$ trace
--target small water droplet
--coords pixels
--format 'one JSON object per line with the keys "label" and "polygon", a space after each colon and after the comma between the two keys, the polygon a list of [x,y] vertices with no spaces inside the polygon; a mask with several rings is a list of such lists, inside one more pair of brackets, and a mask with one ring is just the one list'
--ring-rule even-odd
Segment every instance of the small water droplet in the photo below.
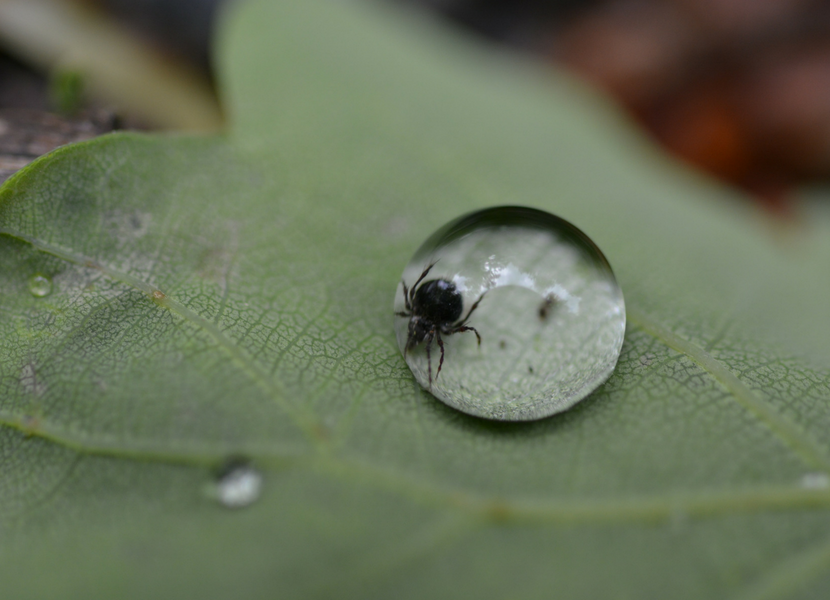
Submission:
{"label": "small water droplet", "polygon": [[601,385],[613,373],[622,345],[625,329],[625,309],[622,293],[603,254],[585,234],[563,219],[535,209],[519,207],[498,207],[471,213],[454,220],[433,234],[418,250],[404,270],[394,301],[396,341],[418,382],[440,400],[464,412],[491,419],[515,421],[538,419],[566,410]]}
{"label": "small water droplet", "polygon": [[813,473],[807,473],[802,476],[800,482],[801,487],[805,489],[819,490],[820,489],[827,489],[830,485],[830,477],[824,473],[817,472]]}
{"label": "small water droplet", "polygon": [[28,287],[31,294],[36,297],[44,297],[50,294],[52,290],[52,282],[50,278],[40,273],[36,273],[29,278],[28,283]]}
{"label": "small water droplet", "polygon": [[260,472],[252,467],[248,461],[244,459],[235,458],[227,461],[216,473],[214,483],[208,494],[224,506],[230,508],[241,508],[249,506],[260,497],[262,485],[262,476]]}

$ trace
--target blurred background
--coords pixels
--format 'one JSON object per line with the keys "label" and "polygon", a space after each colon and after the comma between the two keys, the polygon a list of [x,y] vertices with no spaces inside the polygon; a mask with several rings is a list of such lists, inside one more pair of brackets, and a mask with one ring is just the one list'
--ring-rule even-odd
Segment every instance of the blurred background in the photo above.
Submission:
{"label": "blurred background", "polygon": [[[479,38],[567,70],[608,94],[650,136],[671,155],[743,191],[767,213],[781,219],[793,219],[797,213],[796,189],[830,176],[830,2],[815,0],[364,0],[416,6]],[[211,131],[222,128],[222,117],[210,69],[209,46],[212,30],[224,0],[0,0],[0,178],[53,147],[119,128]]]}

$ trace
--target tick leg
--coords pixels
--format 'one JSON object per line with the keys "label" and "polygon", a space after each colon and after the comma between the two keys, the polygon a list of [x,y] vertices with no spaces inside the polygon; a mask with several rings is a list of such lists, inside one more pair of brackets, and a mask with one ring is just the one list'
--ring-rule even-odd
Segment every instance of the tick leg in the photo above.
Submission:
{"label": "tick leg", "polygon": [[406,342],[404,346],[404,350],[403,355],[406,360],[406,358],[408,353],[409,347],[410,349],[412,339],[413,339],[411,335],[409,335]]}
{"label": "tick leg", "polygon": [[395,314],[396,316],[405,317],[410,317],[411,315],[410,313],[402,312],[396,312]]}
{"label": "tick leg", "polygon": [[424,270],[411,289],[410,294],[410,300],[414,305],[414,298],[415,292],[418,287],[419,283],[423,280],[434,266],[437,261],[436,261],[429,264]]}
{"label": "tick leg", "polygon": [[438,369],[436,375],[436,379],[440,374],[441,370],[444,360],[444,345],[441,336],[440,331],[436,331],[436,338],[441,352]]}
{"label": "tick leg", "polygon": [[432,379],[431,362],[431,344],[435,333],[431,331],[427,336],[426,341],[426,352],[428,363],[428,373],[429,389],[431,390]]}
{"label": "tick leg", "polygon": [[479,297],[471,307],[467,315],[458,325],[459,328],[464,325],[469,319],[472,314],[477,308],[484,297],[488,291],[486,291],[479,296]]}
{"label": "tick leg", "polygon": [[481,345],[481,338],[479,334],[475,328],[468,326],[462,326],[455,327],[450,333],[459,333],[469,331],[473,331],[477,337],[477,341],[479,346]]}

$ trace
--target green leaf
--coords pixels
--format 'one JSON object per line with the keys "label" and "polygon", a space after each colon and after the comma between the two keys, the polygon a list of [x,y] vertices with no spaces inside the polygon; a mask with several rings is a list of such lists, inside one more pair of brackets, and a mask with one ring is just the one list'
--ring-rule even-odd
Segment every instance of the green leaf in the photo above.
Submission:
{"label": "green leaf", "polygon": [[[779,235],[716,186],[666,163],[599,99],[549,69],[486,50],[432,22],[368,4],[316,0],[277,2],[241,2],[224,25],[220,55],[224,95],[235,126],[225,137],[114,135],[58,150],[19,173],[0,192],[0,578],[5,597],[486,598],[823,598],[830,588],[830,371],[826,220],[798,236]],[[617,373],[591,397],[560,416],[525,424],[486,422],[448,409],[416,386],[395,345],[390,307],[400,273],[413,251],[434,229],[463,212],[494,204],[527,204],[562,215],[592,236],[615,267],[629,310],[629,326]],[[204,492],[218,463],[242,454],[265,474],[263,497],[244,511],[224,510]],[[36,298],[27,287],[35,272],[52,278],[52,294]]]}

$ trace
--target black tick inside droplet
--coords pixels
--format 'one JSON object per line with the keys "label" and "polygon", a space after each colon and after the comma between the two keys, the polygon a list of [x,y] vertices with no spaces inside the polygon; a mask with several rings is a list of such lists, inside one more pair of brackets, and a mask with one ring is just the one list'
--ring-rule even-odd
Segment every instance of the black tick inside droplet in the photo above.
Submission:
{"label": "black tick inside droplet", "polygon": [[465,317],[461,320],[464,308],[462,295],[453,282],[443,279],[436,279],[422,282],[433,267],[434,263],[426,267],[411,289],[402,281],[406,312],[396,312],[397,316],[409,318],[407,340],[404,354],[422,343],[426,343],[429,379],[429,386],[433,383],[430,352],[433,340],[437,341],[441,354],[435,378],[440,374],[444,359],[444,344],[441,336],[470,331],[474,332],[480,346],[481,338],[476,329],[465,324],[478,306],[484,295],[480,296],[472,306]]}

